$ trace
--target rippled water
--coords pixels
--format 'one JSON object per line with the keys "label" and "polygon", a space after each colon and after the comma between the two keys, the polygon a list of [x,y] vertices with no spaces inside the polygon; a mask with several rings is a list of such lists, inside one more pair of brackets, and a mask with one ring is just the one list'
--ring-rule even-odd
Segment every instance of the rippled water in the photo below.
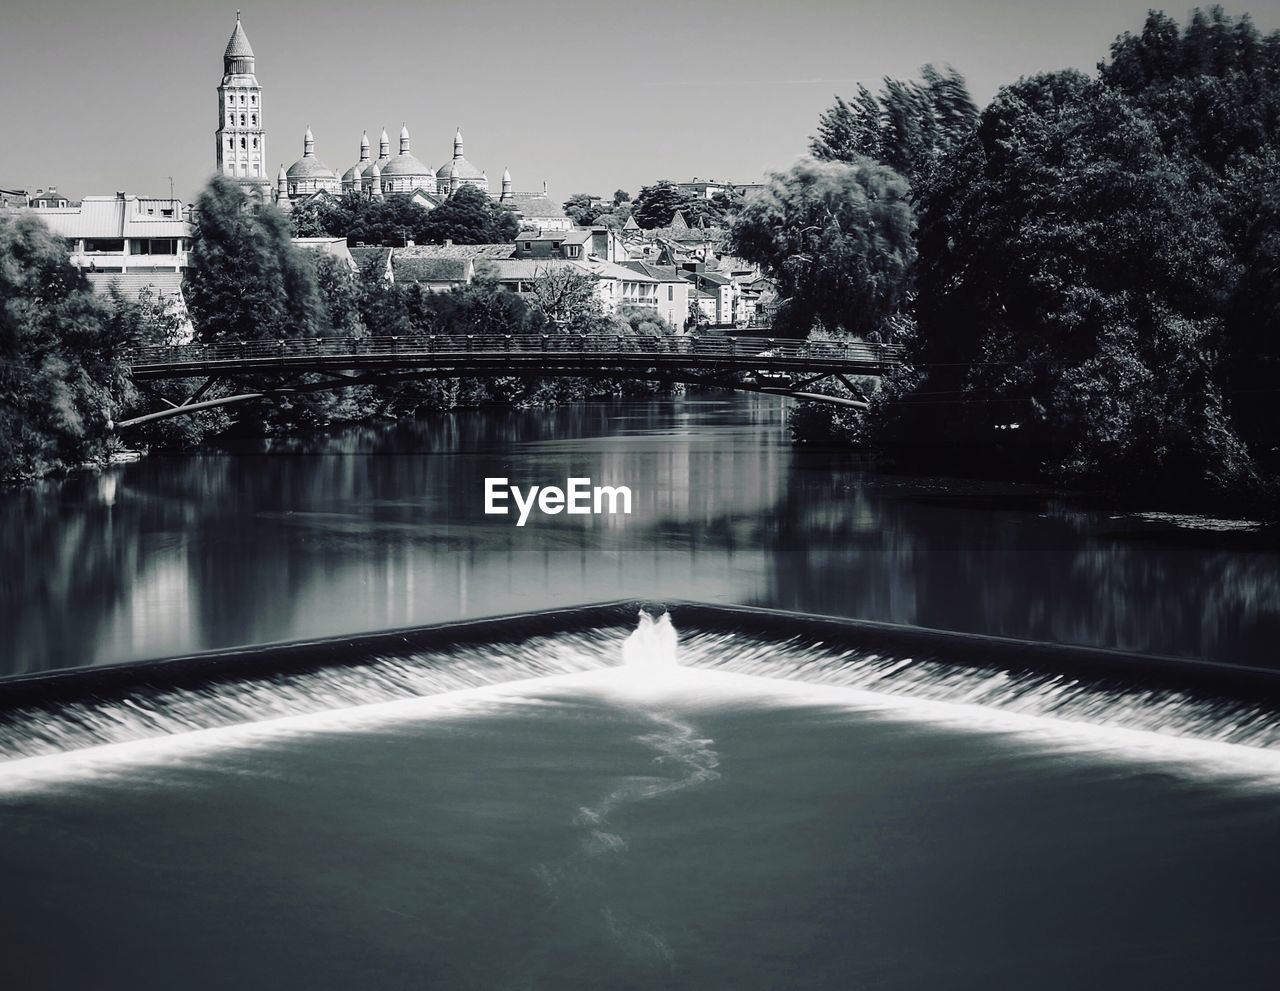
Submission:
{"label": "rippled water", "polygon": [[0,910],[8,974],[20,988],[735,988],[1248,988],[1269,986],[1280,960],[1273,904],[1280,880],[1280,791],[1248,768],[1172,751],[1136,759],[1121,745],[1042,735],[1023,727],[933,720],[910,702],[721,672],[676,670],[654,681],[613,668],[442,695],[285,735],[151,758],[87,777],[45,780],[38,788],[0,789]]}
{"label": "rippled water", "polygon": [[[761,396],[715,396],[520,412],[484,410],[343,431],[331,437],[273,442],[243,453],[148,459],[98,475],[0,494],[0,549],[9,571],[0,588],[0,671],[11,673],[152,657],[248,643],[313,637],[616,598],[680,598],[743,603],[933,627],[1276,666],[1280,635],[1280,555],[1270,535],[1162,513],[1129,514],[1007,486],[877,475],[851,462],[793,449],[785,436],[782,401]],[[624,518],[552,517],[520,529],[481,510],[485,476],[547,485],[575,475],[634,488],[634,514]]]}

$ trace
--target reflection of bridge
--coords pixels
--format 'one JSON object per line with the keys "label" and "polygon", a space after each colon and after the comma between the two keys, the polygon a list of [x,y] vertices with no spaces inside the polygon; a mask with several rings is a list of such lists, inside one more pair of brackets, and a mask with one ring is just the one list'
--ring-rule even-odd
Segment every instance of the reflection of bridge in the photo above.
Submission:
{"label": "reflection of bridge", "polygon": [[[627,378],[761,392],[865,408],[861,399],[821,395],[807,390],[822,380],[835,377],[857,397],[862,393],[850,377],[880,376],[902,360],[900,346],[834,341],[809,342],[761,338],[552,334],[548,335],[428,335],[362,338],[339,337],[145,347],[134,350],[129,359],[134,382],[202,378],[205,382],[181,402],[164,401],[168,408],[116,423],[119,428],[263,398],[412,379],[471,377],[562,377]],[[249,376],[264,376],[281,383],[207,400],[202,398],[214,384],[227,379],[241,384]]]}

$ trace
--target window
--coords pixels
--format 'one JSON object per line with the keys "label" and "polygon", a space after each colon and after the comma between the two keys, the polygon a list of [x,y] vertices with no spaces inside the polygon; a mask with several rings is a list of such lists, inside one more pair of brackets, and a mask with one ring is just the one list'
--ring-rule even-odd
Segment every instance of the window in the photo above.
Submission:
{"label": "window", "polygon": [[570,258],[577,258],[580,253],[580,246],[575,245],[571,245],[566,247],[566,255]]}
{"label": "window", "polygon": [[129,254],[134,255],[172,255],[177,254],[177,241],[173,239],[131,239],[129,245]]}
{"label": "window", "polygon": [[122,253],[124,249],[124,240],[120,238],[85,239],[85,253]]}
{"label": "window", "polygon": [[674,300],[674,286],[668,285],[668,300],[669,302]]}
{"label": "window", "polygon": [[252,95],[250,99],[251,104],[256,107],[256,102],[257,98],[256,95]]}
{"label": "window", "polygon": [[251,123],[255,128],[258,123],[258,119],[257,114],[251,114]]}
{"label": "window", "polygon": [[258,138],[254,137],[252,140],[252,147],[257,150],[258,147]]}
{"label": "window", "polygon": [[242,137],[240,140],[240,145],[241,149],[245,149],[247,146],[246,139]]}
{"label": "window", "polygon": [[242,127],[246,125],[246,115],[241,112],[239,122]]}

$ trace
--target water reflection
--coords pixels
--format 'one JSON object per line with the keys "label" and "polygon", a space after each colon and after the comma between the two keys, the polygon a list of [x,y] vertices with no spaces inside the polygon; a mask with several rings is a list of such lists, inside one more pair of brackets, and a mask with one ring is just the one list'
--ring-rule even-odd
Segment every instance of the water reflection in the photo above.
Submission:
{"label": "water reflection", "polygon": [[[11,673],[631,596],[743,602],[947,628],[1272,664],[1280,625],[1280,557],[1261,534],[1189,534],[1168,524],[1081,508],[1016,491],[930,480],[891,479],[789,448],[779,401],[760,396],[715,396],[520,412],[485,410],[347,430],[329,437],[269,441],[240,453],[157,459],[0,495],[0,543],[9,567],[0,591],[0,627],[8,633],[0,670]],[[484,477],[505,476],[518,484],[559,484],[572,475],[633,488],[631,517],[540,517],[521,530],[512,518],[483,515]]]}

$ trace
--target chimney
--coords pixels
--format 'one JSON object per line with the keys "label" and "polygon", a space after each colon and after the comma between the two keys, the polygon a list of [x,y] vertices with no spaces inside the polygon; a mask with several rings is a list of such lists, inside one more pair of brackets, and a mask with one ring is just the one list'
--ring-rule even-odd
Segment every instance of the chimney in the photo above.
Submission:
{"label": "chimney", "polygon": [[443,247],[450,248],[454,245],[451,239],[446,239],[444,242]]}
{"label": "chimney", "polygon": [[117,190],[115,194],[117,200],[123,201],[127,194],[123,191]]}

